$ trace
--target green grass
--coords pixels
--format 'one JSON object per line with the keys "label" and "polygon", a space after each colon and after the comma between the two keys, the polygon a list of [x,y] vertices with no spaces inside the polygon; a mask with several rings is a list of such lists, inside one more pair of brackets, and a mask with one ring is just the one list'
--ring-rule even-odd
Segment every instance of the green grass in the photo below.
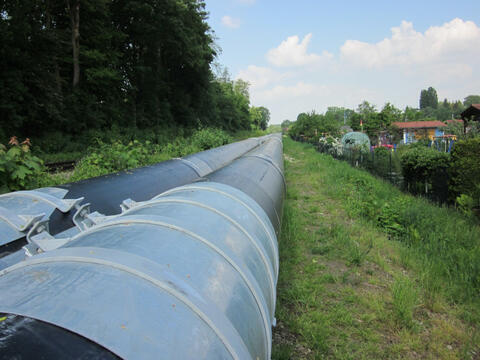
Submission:
{"label": "green grass", "polygon": [[282,232],[279,242],[281,262],[278,287],[277,326],[274,331],[273,359],[373,359],[436,358],[445,359],[471,359],[480,354],[478,343],[479,303],[478,298],[478,279],[480,228],[451,209],[437,207],[423,200],[405,195],[392,186],[346,164],[316,152],[313,147],[284,138],[285,168],[288,188],[284,208]]}
{"label": "green grass", "polygon": [[406,276],[399,276],[394,282],[392,288],[392,295],[393,309],[397,322],[400,326],[404,326],[408,328],[412,328],[414,324],[414,311],[418,301],[418,294],[414,282]]}

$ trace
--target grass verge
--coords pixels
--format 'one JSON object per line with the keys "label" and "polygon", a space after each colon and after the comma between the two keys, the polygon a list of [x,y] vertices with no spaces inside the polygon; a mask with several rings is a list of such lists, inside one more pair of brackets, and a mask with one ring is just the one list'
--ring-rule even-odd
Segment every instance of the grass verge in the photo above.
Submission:
{"label": "grass verge", "polygon": [[434,359],[474,359],[480,356],[479,342],[480,305],[478,297],[480,275],[480,229],[474,221],[463,218],[453,210],[432,205],[426,201],[403,194],[392,186],[344,163],[315,152],[312,146],[284,139],[285,166],[288,189],[285,204],[282,234],[279,242],[281,263],[278,287],[277,326],[274,331],[273,359],[373,359],[429,358]]}

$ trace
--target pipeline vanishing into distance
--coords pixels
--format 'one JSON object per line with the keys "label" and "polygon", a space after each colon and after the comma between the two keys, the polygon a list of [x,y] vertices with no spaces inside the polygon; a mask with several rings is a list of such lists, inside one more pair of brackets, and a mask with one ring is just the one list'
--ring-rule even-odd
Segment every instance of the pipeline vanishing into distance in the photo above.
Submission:
{"label": "pipeline vanishing into distance", "polygon": [[97,211],[106,215],[118,214],[120,210],[119,204],[125,199],[130,198],[136,201],[143,201],[174,187],[190,183],[222,167],[255,148],[270,136],[265,136],[258,138],[251,138],[187,156],[183,158],[166,161],[150,166],[111,174],[53,187],[38,189],[34,191],[21,191],[0,195],[0,269],[8,266],[23,258],[23,252],[19,251],[26,243],[26,235],[37,221],[48,220],[49,232],[54,235],[70,229],[73,225],[73,220],[78,211],[79,205],[88,204],[89,211]]}
{"label": "pipeline vanishing into distance", "polygon": [[[82,200],[66,201],[76,213],[68,218],[76,225],[64,230],[64,224],[50,231],[43,217],[31,221],[24,250],[27,257],[0,271],[0,358],[158,359],[270,359],[279,263],[277,238],[280,229],[285,189],[281,136],[277,134],[253,140],[257,145],[245,147],[243,153],[235,156],[226,148],[213,149],[218,156],[212,161],[193,155],[181,163],[191,162],[195,171],[184,179],[177,178],[166,185],[137,186],[135,190],[119,188],[120,195],[115,194],[117,184],[134,184],[137,173],[141,183],[162,182],[168,171],[158,175],[156,166],[135,170],[120,182],[103,183],[104,192],[94,190],[101,178],[83,182],[69,198],[84,197],[95,206],[82,206]],[[102,206],[102,199],[108,202],[108,206]],[[122,212],[114,210],[114,202]]]}

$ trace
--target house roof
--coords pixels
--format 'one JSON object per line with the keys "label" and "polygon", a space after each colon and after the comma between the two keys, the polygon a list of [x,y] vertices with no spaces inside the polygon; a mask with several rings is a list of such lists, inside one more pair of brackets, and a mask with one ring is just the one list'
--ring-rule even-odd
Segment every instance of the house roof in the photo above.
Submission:
{"label": "house roof", "polygon": [[464,119],[473,116],[477,118],[477,121],[480,114],[480,104],[473,104],[461,113],[461,117]]}
{"label": "house roof", "polygon": [[394,122],[391,124],[401,129],[416,128],[433,128],[444,127],[447,125],[446,124],[440,121],[437,120],[433,121],[421,121],[401,122]]}

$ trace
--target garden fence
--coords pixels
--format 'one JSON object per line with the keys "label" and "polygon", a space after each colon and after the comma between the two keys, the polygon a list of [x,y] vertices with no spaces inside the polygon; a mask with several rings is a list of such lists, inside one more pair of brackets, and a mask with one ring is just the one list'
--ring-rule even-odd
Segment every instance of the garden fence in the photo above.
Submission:
{"label": "garden fence", "polygon": [[[396,152],[390,149],[385,148],[366,150],[368,151],[353,147],[333,146],[327,143],[313,143],[318,152],[330,155],[336,159],[348,162],[351,166],[365,169],[374,175],[384,179],[403,190],[418,196],[422,196],[427,198],[432,201],[442,204],[449,202],[448,193],[449,176],[446,169],[438,170],[434,175],[419,181],[416,179],[407,179],[403,177],[400,155]],[[306,142],[309,140],[302,137],[298,137],[293,139],[302,142]]]}

